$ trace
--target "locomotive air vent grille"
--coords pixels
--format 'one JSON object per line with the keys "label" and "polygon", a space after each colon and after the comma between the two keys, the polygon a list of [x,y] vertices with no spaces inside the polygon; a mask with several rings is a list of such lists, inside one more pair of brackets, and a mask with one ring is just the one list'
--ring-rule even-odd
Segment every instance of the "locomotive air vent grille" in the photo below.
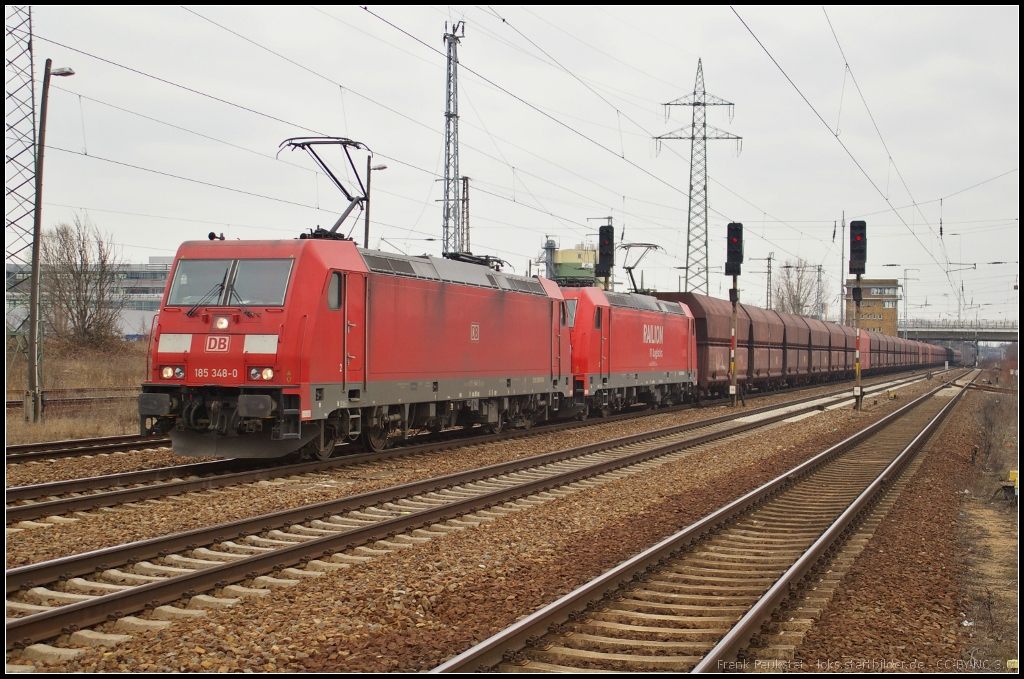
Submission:
{"label": "locomotive air vent grille", "polygon": [[407,261],[391,259],[389,262],[393,271],[396,273],[410,275],[417,275],[411,263]]}
{"label": "locomotive air vent grille", "polygon": [[385,258],[367,254],[363,254],[364,258],[368,266],[371,270],[386,273],[394,273],[389,260]]}

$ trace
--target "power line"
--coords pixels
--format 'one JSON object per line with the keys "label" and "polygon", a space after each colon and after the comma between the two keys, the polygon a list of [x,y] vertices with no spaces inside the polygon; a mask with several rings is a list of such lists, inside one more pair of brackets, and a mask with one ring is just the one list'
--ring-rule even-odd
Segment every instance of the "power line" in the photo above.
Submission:
{"label": "power line", "polygon": [[322,209],[315,206],[257,193],[204,181],[127,163],[91,154],[65,149],[50,145],[49,149],[105,162],[179,180],[250,196],[324,212],[331,213],[331,211]]}
{"label": "power line", "polygon": [[797,92],[816,116],[829,131],[876,191],[889,206],[899,219],[938,266],[946,270],[948,283],[955,293],[959,294],[948,271],[948,267],[944,267],[924,244],[910,226],[906,222],[860,164],[856,158],[839,137],[835,133],[781,66],[733,7],[730,8],[762,49]]}
{"label": "power line", "polygon": [[[677,192],[682,192],[680,189],[630,160],[623,157],[610,148],[544,111],[538,107],[468,67],[463,65],[464,69],[531,109],[560,126],[620,159],[653,179]],[[415,41],[438,54],[443,55],[440,51],[403,29],[365,7],[362,7],[365,11]]]}
{"label": "power line", "polygon": [[939,241],[946,263],[946,269],[950,268],[948,253],[940,234],[936,234],[922,211],[916,202],[883,137],[854,74],[850,66],[825,8],[822,6],[825,17],[851,78],[883,147],[905,190],[932,233]]}

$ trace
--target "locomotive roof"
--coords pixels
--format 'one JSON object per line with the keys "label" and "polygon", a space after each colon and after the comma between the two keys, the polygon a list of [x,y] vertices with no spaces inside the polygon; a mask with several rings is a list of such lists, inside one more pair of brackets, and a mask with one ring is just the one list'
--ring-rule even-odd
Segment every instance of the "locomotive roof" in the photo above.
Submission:
{"label": "locomotive roof", "polygon": [[538,279],[497,272],[486,266],[426,255],[418,256],[410,256],[360,249],[359,251],[369,269],[374,272],[412,278],[443,281],[543,296],[548,296]]}
{"label": "locomotive roof", "polygon": [[629,308],[640,310],[658,311],[685,316],[686,314],[682,306],[678,303],[661,301],[653,297],[636,293],[617,293],[609,291],[603,291],[612,307]]}

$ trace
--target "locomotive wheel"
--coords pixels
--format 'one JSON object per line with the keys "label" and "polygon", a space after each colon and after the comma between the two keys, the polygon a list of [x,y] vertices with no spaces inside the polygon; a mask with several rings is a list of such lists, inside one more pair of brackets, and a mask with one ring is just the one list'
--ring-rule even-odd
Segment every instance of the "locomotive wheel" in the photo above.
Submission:
{"label": "locomotive wheel", "polygon": [[488,431],[492,434],[498,434],[502,432],[504,428],[506,422],[507,416],[506,412],[499,413],[497,422],[492,424],[488,425]]}
{"label": "locomotive wheel", "polygon": [[363,434],[363,441],[367,449],[373,452],[380,452],[388,445],[388,426],[378,426],[380,425],[364,429]]}
{"label": "locomotive wheel", "polygon": [[324,447],[320,449],[318,439],[314,439],[313,445],[315,446],[313,452],[316,458],[321,461],[325,461],[330,458],[337,443],[337,439],[332,438],[325,441]]}

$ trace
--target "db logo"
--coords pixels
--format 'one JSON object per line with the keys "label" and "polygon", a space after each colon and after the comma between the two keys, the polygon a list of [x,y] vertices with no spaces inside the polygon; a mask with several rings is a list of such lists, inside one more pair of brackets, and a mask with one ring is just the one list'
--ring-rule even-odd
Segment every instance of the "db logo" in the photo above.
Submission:
{"label": "db logo", "polygon": [[206,339],[205,352],[227,352],[229,345],[229,336],[208,336]]}
{"label": "db logo", "polygon": [[480,339],[480,328],[479,324],[471,324],[470,331],[470,338],[472,342],[478,342]]}

